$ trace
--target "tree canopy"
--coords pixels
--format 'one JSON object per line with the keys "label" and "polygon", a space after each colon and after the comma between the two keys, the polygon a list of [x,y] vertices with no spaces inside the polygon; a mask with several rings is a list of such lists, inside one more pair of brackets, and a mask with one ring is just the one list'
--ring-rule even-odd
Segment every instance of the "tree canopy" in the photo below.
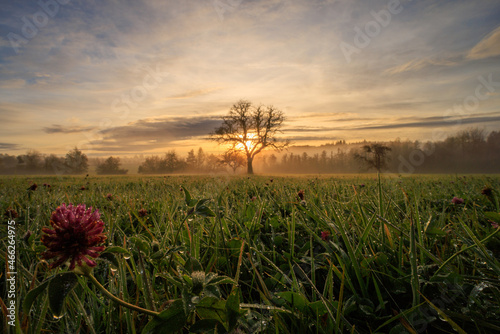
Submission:
{"label": "tree canopy", "polygon": [[289,145],[289,140],[281,141],[276,137],[281,131],[282,124],[286,120],[283,112],[272,106],[254,106],[250,101],[244,100],[240,100],[231,107],[228,114],[222,118],[223,122],[221,126],[216,128],[214,132],[210,134],[211,139],[221,144],[229,144],[229,151],[240,152],[246,156],[247,170],[247,174],[253,174],[253,160],[255,156],[264,150],[270,148],[277,150],[281,150],[285,148]]}
{"label": "tree canopy", "polygon": [[391,151],[391,148],[383,144],[379,143],[375,143],[370,145],[364,145],[362,150],[366,153],[363,155],[356,154],[356,158],[365,162],[368,168],[375,168],[379,174],[383,168],[384,170],[387,166],[386,161],[387,152]]}

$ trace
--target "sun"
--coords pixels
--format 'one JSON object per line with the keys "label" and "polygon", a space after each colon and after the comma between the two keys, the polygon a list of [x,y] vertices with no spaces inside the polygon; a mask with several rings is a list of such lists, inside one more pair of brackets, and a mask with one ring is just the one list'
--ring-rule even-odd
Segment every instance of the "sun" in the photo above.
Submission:
{"label": "sun", "polygon": [[[254,133],[247,133],[247,140],[245,141],[245,145],[243,143],[239,143],[234,147],[237,149],[243,151],[245,151],[245,146],[248,150],[252,150],[255,145],[256,145],[257,135]],[[243,135],[240,135],[240,138],[243,138]]]}

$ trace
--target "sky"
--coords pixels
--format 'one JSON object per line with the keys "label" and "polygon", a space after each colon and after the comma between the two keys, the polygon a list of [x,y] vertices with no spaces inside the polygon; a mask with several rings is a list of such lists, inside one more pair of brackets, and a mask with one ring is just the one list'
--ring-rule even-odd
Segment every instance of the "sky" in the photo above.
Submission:
{"label": "sky", "polygon": [[221,122],[220,118],[241,98],[258,105],[273,106],[283,111],[286,117],[281,137],[291,140],[294,145],[318,145],[339,140],[350,142],[364,140],[439,140],[460,130],[477,127],[488,132],[500,129],[500,2],[496,0],[465,1],[355,0],[165,0],[67,0],[13,1],[1,0],[0,25],[0,153],[19,155],[33,149],[45,153],[63,154],[77,146],[90,156],[154,154],[175,149],[179,154],[200,146],[210,153],[219,150],[207,137]]}

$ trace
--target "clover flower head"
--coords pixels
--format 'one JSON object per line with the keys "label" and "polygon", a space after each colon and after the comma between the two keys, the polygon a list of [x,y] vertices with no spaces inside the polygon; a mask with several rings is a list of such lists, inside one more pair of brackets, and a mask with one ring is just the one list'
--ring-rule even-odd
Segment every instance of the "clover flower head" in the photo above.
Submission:
{"label": "clover flower head", "polygon": [[8,207],[4,213],[4,216],[7,218],[18,218],[19,216],[16,210],[15,210],[10,207]]}
{"label": "clover flower head", "polygon": [[457,204],[462,204],[464,203],[464,199],[456,197],[453,197],[452,201],[451,199],[452,204],[459,205]]}
{"label": "clover flower head", "polygon": [[305,193],[304,190],[300,190],[297,194],[297,196],[299,199],[299,200],[303,201],[305,197]]}
{"label": "clover flower head", "polygon": [[138,213],[140,217],[144,217],[148,215],[148,213],[146,209],[142,208],[138,211]]}
{"label": "clover flower head", "polygon": [[98,210],[92,211],[91,206],[87,209],[85,205],[81,204],[76,206],[62,204],[51,215],[50,223],[53,229],[45,227],[41,230],[45,233],[40,239],[47,249],[42,255],[42,258],[55,260],[49,267],[54,268],[63,264],[67,261],[70,261],[69,269],[73,270],[77,264],[80,268],[85,264],[89,267],[94,267],[97,263],[90,258],[97,258],[100,252],[104,251],[105,246],[98,246],[106,240],[106,236],[103,232],[104,224],[100,218]]}
{"label": "clover flower head", "polygon": [[481,192],[484,195],[488,197],[492,196],[493,194],[493,190],[489,187],[484,187]]}

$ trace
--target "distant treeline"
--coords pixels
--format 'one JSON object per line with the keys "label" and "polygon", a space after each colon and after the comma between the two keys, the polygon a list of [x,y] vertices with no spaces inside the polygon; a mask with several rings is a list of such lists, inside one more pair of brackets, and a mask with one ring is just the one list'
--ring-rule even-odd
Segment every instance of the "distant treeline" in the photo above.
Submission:
{"label": "distant treeline", "polygon": [[[469,129],[448,137],[442,141],[431,142],[409,141],[394,140],[382,143],[390,149],[387,153],[385,167],[383,171],[397,173],[500,173],[500,131],[494,131],[486,135],[483,129]],[[335,144],[325,146],[326,149],[321,152],[310,155],[306,152],[300,154],[284,153],[279,158],[275,155],[266,156],[261,163],[261,168],[271,173],[347,173],[373,171],[366,163],[358,158],[365,153],[363,148],[375,142],[364,142],[341,145]]]}
{"label": "distant treeline", "polygon": [[[303,173],[307,174],[324,173],[346,173],[373,172],[366,159],[359,159],[367,154],[367,147],[379,144],[390,149],[383,158],[385,162],[383,171],[397,173],[500,173],[500,131],[493,131],[487,134],[482,130],[476,128],[459,132],[441,141],[429,142],[395,140],[381,143],[366,141],[355,143],[338,142],[315,147],[304,148],[303,153],[296,153],[298,148],[294,147],[279,154],[269,151],[259,156],[255,161],[256,171],[262,173]],[[244,172],[245,159],[243,155],[234,152],[218,155],[205,153],[201,147],[196,152],[192,149],[185,157],[181,157],[173,150],[161,155],[142,157],[135,166],[139,164],[137,172],[144,174],[201,173]],[[80,174],[89,172],[89,158],[76,148],[61,158],[53,154],[45,155],[33,150],[18,156],[0,154],[0,174]],[[96,174],[126,174],[127,170],[121,168],[121,160],[117,157],[110,157],[106,159],[93,159]]]}

